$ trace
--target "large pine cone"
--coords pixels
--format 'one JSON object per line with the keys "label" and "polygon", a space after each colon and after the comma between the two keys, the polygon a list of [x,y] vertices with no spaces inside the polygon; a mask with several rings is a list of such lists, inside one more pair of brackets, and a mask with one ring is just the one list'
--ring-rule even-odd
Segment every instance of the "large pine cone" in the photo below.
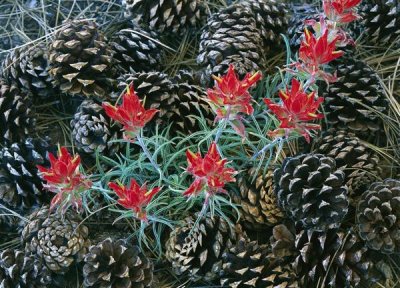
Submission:
{"label": "large pine cone", "polygon": [[220,282],[222,287],[247,288],[245,287],[266,288],[273,288],[278,287],[295,288],[299,287],[297,282],[295,273],[287,263],[282,263],[270,253],[270,248],[266,245],[259,245],[256,241],[251,242],[241,239],[238,243],[223,254],[223,258]]}
{"label": "large pine cone", "polygon": [[64,24],[56,34],[54,39],[49,49],[50,73],[54,78],[54,84],[60,87],[61,91],[72,94],[78,94],[86,96],[96,96],[103,99],[112,88],[114,83],[115,70],[113,66],[113,52],[106,42],[106,39],[98,28],[95,22],[84,20],[75,20]]}
{"label": "large pine cone", "polygon": [[42,264],[41,260],[32,256],[25,255],[23,251],[12,249],[6,249],[0,253],[0,288],[45,288],[50,286],[52,282],[51,271],[46,266]]}
{"label": "large pine cone", "polygon": [[366,0],[361,2],[360,7],[358,12],[361,16],[361,20],[355,23],[356,30],[364,36],[371,45],[381,45],[385,46],[390,45],[395,42],[400,33],[400,2],[396,0]]}
{"label": "large pine cone", "polygon": [[139,24],[148,27],[152,30],[155,30],[161,33],[165,32],[180,33],[184,32],[189,28],[202,25],[202,19],[206,16],[203,1],[195,0],[182,0],[178,1],[174,0],[123,0],[123,4],[125,8],[125,16],[132,19]]}
{"label": "large pine cone", "polygon": [[135,26],[134,27],[117,32],[113,37],[110,44],[115,53],[113,58],[118,62],[117,67],[119,74],[133,72],[139,72],[158,71],[161,65],[162,51],[156,41],[158,41],[158,36],[153,32],[150,33],[145,30]]}
{"label": "large pine cone", "polygon": [[50,164],[47,157],[49,152],[54,153],[56,149],[54,146],[50,146],[47,141],[39,139],[27,139],[24,143],[15,143],[8,147],[5,147],[0,150],[0,204],[4,204],[13,209],[20,209],[25,210],[37,204],[46,203],[50,198],[51,194],[43,189],[42,180],[38,174],[38,170],[36,165],[49,166]]}
{"label": "large pine cone", "polygon": [[358,202],[358,197],[367,190],[371,183],[373,183],[379,176],[381,172],[381,168],[379,166],[379,156],[372,149],[368,147],[357,137],[352,133],[345,131],[338,131],[334,129],[330,129],[321,138],[316,141],[314,152],[323,154],[336,160],[336,167],[344,171],[346,178],[346,184],[349,189],[349,199],[353,205]]}
{"label": "large pine cone", "polygon": [[173,230],[166,244],[166,257],[172,264],[174,272],[178,275],[189,273],[190,277],[195,279],[202,278],[208,281],[216,278],[221,265],[221,257],[225,250],[233,246],[239,237],[240,227],[233,228],[222,218],[218,216],[211,218],[208,214],[196,225],[196,218],[192,217],[188,217],[185,221],[185,225],[177,228]]}
{"label": "large pine cone", "polygon": [[11,85],[15,85],[22,91],[29,94],[30,93],[35,97],[45,98],[54,97],[55,92],[51,82],[52,80],[48,72],[48,60],[47,49],[44,44],[42,44],[35,46],[25,46],[21,48],[14,49],[5,59],[2,64],[3,76]]}
{"label": "large pine cone", "polygon": [[48,207],[43,207],[34,212],[29,216],[28,221],[22,232],[22,241],[25,245],[25,249],[44,261],[44,264],[51,270],[56,273],[62,274],[67,273],[74,263],[78,263],[82,261],[90,245],[89,234],[88,228],[84,225],[79,225],[82,219],[73,211],[69,211],[62,215],[51,213]]}
{"label": "large pine cone", "polygon": [[347,196],[348,190],[347,186],[344,184],[345,176],[344,172],[336,168],[335,160],[320,154],[303,154],[295,157],[289,157],[285,159],[281,168],[275,171],[275,175],[276,191],[279,203],[293,221],[299,223],[306,229],[311,229],[321,231],[339,227],[348,210],[349,201]]}
{"label": "large pine cone", "polygon": [[21,93],[15,85],[8,86],[4,80],[0,79],[0,144],[8,144],[21,141],[30,136],[33,132],[35,125],[34,113],[31,109],[32,104],[29,96],[28,95]]}
{"label": "large pine cone", "polygon": [[400,253],[400,247],[400,180],[387,179],[382,182],[375,182],[362,196],[357,207],[357,221],[356,219],[360,237],[366,241],[366,245],[370,248],[385,253]]}
{"label": "large pine cone", "polygon": [[[242,217],[249,223],[251,227],[258,229],[265,229],[265,227],[274,225],[281,221],[285,216],[284,213],[278,205],[274,190],[273,171],[270,169],[264,174],[261,168],[257,175],[255,175],[257,170],[256,168],[251,168],[241,173],[238,179],[238,183],[240,195],[234,193],[230,193],[235,203],[241,205],[239,207]],[[256,177],[253,182],[254,175]]]}
{"label": "large pine cone", "polygon": [[119,143],[110,143],[110,141],[116,140],[122,138],[121,126],[116,123],[109,118],[102,107],[102,106],[91,100],[86,100],[82,102],[74,116],[74,120],[71,120],[72,136],[74,144],[77,149],[80,153],[88,154],[95,157],[96,150],[105,156],[110,156],[117,152],[119,148]]}
{"label": "large pine cone", "polygon": [[321,88],[322,94],[325,100],[324,105],[328,124],[333,127],[339,130],[348,130],[356,134],[355,135],[364,140],[376,140],[376,136],[383,128],[382,117],[379,113],[386,114],[388,109],[388,102],[384,94],[384,90],[380,82],[379,77],[375,71],[362,61],[349,57],[343,57],[335,62],[335,66],[337,70],[338,81],[331,83],[327,88],[324,83]]}
{"label": "large pine cone", "polygon": [[273,0],[242,0],[242,4],[247,7],[253,12],[257,27],[261,33],[261,35],[263,42],[263,47],[264,51],[270,53],[274,53],[283,51],[283,49],[278,49],[279,47],[283,48],[283,40],[280,34],[286,34],[287,32],[289,20],[289,12],[285,4],[285,3]]}
{"label": "large pine cone", "polygon": [[[205,69],[202,81],[206,84],[210,83],[212,75],[222,75],[226,73],[230,63],[236,66],[243,67],[242,69],[237,69],[240,76],[244,77],[246,73],[258,70],[262,64],[262,41],[259,29],[257,29],[257,23],[252,12],[249,8],[242,4],[234,4],[220,11],[212,16],[208,21],[207,25],[202,33],[201,37],[199,54],[197,58],[197,63]],[[230,57],[229,63],[225,62]],[[221,65],[224,60],[226,65]],[[246,63],[246,67],[242,66]]]}
{"label": "large pine cone", "polygon": [[373,260],[369,259],[367,253],[367,249],[364,244],[357,236],[354,232],[331,229],[325,232],[307,231],[301,231],[296,237],[295,245],[299,253],[294,262],[293,267],[300,278],[301,287],[354,287],[360,284],[362,279],[371,283],[378,280],[373,267]]}
{"label": "large pine cone", "polygon": [[140,250],[139,246],[133,246],[122,240],[114,241],[108,238],[98,244],[90,247],[89,251],[86,255],[84,260],[85,264],[83,268],[84,282],[84,287],[111,287],[128,288],[135,287],[150,288],[153,280],[153,264]]}

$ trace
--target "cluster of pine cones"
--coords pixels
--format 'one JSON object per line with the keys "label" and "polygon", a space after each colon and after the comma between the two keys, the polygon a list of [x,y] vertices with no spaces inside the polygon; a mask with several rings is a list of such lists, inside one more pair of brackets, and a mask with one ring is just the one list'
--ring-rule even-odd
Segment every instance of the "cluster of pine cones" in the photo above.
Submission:
{"label": "cluster of pine cones", "polygon": [[[123,148],[117,140],[122,138],[121,127],[107,116],[101,105],[102,101],[116,101],[129,84],[133,84],[137,95],[144,100],[146,108],[153,107],[160,110],[147,129],[151,132],[157,125],[170,126],[170,135],[189,135],[201,129],[196,118],[203,117],[211,125],[215,117],[206,100],[206,89],[213,85],[211,75],[224,75],[230,64],[234,64],[239,75],[257,71],[271,71],[271,59],[286,50],[282,35],[286,35],[294,52],[299,46],[304,20],[319,18],[316,7],[281,2],[277,0],[204,1],[200,0],[121,0],[113,6],[121,15],[112,32],[106,31],[94,20],[78,19],[65,21],[62,25],[56,25],[57,1],[49,1],[48,20],[53,29],[46,43],[40,39],[23,45],[16,39],[1,40],[2,51],[20,44],[2,59],[0,85],[0,243],[10,243],[13,234],[21,237],[19,249],[0,246],[0,288],[72,287],[66,279],[72,278],[71,283],[82,281],[84,287],[161,287],[161,279],[156,279],[153,261],[132,241],[117,239],[118,233],[102,238],[94,237],[78,215],[71,211],[62,216],[50,212],[48,206],[50,195],[43,187],[36,165],[49,166],[48,154],[56,152],[57,133],[44,138],[37,124],[37,116],[47,105],[69,114],[72,144],[84,160],[95,161],[97,152],[110,157]],[[377,72],[355,56],[354,48],[346,47],[346,56],[336,61],[338,81],[326,87],[321,82],[320,93],[325,99],[326,126],[322,135],[300,153],[286,158],[281,165],[270,166],[267,171],[249,167],[238,176],[236,188],[229,191],[231,199],[240,206],[241,224],[234,225],[227,219],[209,214],[197,221],[197,214],[189,217],[171,233],[165,244],[166,259],[177,276],[184,275],[195,281],[204,281],[214,287],[364,287],[371,287],[376,283],[390,283],[394,280],[387,255],[400,253],[400,181],[397,172],[389,173],[381,157],[369,143],[385,146],[387,141],[383,122],[390,109],[384,86]],[[382,47],[395,41],[400,35],[400,5],[397,1],[363,0],[359,12],[363,19],[349,29],[354,38],[364,39],[369,46]],[[188,36],[198,43],[196,71],[181,70],[166,74],[165,55],[171,48],[164,44],[170,38],[180,39]],[[2,0],[0,7],[12,14],[12,1]],[[91,1],[77,0],[64,4],[63,9],[75,7],[73,3]],[[38,5],[39,1],[19,1],[27,5]]]}

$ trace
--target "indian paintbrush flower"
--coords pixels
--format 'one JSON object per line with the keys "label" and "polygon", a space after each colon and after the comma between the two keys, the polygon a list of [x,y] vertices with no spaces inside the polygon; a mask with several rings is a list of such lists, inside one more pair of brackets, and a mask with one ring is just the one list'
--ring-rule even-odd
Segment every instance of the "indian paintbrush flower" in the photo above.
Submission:
{"label": "indian paintbrush flower", "polygon": [[320,129],[320,125],[307,123],[305,122],[323,118],[323,115],[318,113],[317,110],[323,101],[322,97],[316,98],[315,91],[311,92],[308,94],[304,91],[302,85],[297,79],[293,78],[292,81],[291,90],[287,87],[285,91],[281,90],[279,96],[283,103],[279,104],[275,104],[269,99],[265,98],[264,101],[272,112],[274,113],[280,122],[278,129],[269,133],[270,136],[282,136],[287,134],[292,130],[296,131],[305,137],[308,143],[310,141],[309,130]]}
{"label": "indian paintbrush flower", "polygon": [[242,117],[239,113],[243,113],[250,116],[254,110],[251,104],[252,98],[248,90],[258,81],[260,80],[262,76],[260,72],[253,74],[247,74],[243,80],[239,80],[233,65],[230,65],[227,73],[225,76],[219,77],[213,75],[215,82],[213,89],[208,89],[207,93],[209,102],[212,108],[217,115],[215,121],[223,119],[228,120],[236,131],[242,136],[244,136],[244,126],[241,121]]}
{"label": "indian paintbrush flower", "polygon": [[323,0],[323,7],[325,14],[328,19],[337,23],[338,24],[343,24],[351,22],[360,18],[360,16],[355,12],[355,7],[361,3],[361,0]]}
{"label": "indian paintbrush flower", "polygon": [[131,85],[123,96],[122,103],[120,106],[114,106],[107,102],[104,102],[102,105],[106,113],[109,117],[122,124],[125,132],[125,137],[132,140],[136,137],[140,129],[144,127],[154,116],[158,111],[157,109],[150,109],[146,110],[141,103],[139,99],[134,90],[133,84]]}
{"label": "indian paintbrush flower", "polygon": [[52,199],[50,207],[52,209],[56,206],[60,206],[64,211],[72,206],[79,211],[82,205],[81,193],[85,190],[90,188],[92,184],[85,176],[80,173],[80,159],[79,155],[72,156],[68,151],[66,147],[59,147],[58,158],[56,158],[53,154],[49,153],[50,169],[39,165],[37,167],[40,172],[42,177],[47,182],[44,185],[45,189],[58,194]]}
{"label": "indian paintbrush flower", "polygon": [[202,159],[200,152],[194,153],[187,149],[186,154],[188,163],[187,172],[194,176],[195,180],[191,185],[184,193],[185,196],[195,196],[204,191],[208,194],[223,193],[227,192],[223,188],[227,182],[235,182],[235,177],[236,171],[232,168],[226,168],[227,159],[222,159],[217,149],[217,145],[213,141],[206,155]]}
{"label": "indian paintbrush flower", "polygon": [[107,185],[116,193],[119,198],[118,203],[127,209],[132,209],[136,215],[139,220],[147,221],[147,215],[144,207],[149,204],[155,194],[157,194],[161,189],[160,187],[156,187],[148,191],[146,183],[141,186],[137,183],[135,179],[132,179],[128,188],[120,183],[115,183],[111,182]]}

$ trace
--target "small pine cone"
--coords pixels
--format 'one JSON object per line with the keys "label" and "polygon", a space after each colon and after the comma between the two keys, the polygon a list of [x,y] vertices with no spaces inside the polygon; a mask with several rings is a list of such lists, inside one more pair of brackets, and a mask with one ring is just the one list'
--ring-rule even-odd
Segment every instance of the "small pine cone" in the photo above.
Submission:
{"label": "small pine cone", "polygon": [[50,212],[49,208],[46,206],[32,213],[29,217],[27,223],[22,232],[22,241],[25,245],[25,249],[44,261],[44,264],[52,271],[59,274],[64,274],[71,268],[74,263],[78,263],[82,261],[90,245],[88,228],[84,225],[80,225],[81,220],[78,214],[72,210],[62,215],[55,214]]}
{"label": "small pine cone", "polygon": [[25,139],[33,133],[36,121],[35,120],[33,111],[31,109],[32,104],[29,96],[20,92],[18,88],[14,85],[9,86],[0,78],[0,144],[9,144],[15,142],[19,142]]}
{"label": "small pine cone", "polygon": [[118,74],[128,73],[133,71],[138,72],[158,71],[161,65],[161,61],[162,55],[160,47],[157,43],[158,39],[158,35],[153,32],[149,32],[136,26],[129,29],[125,29],[118,32],[111,38],[110,45],[115,53],[114,58],[117,63]]}
{"label": "small pine cone", "polygon": [[287,32],[289,20],[289,12],[286,6],[286,4],[275,0],[242,0],[242,4],[247,7],[253,12],[257,27],[261,33],[261,35],[263,42],[263,48],[265,52],[270,53],[274,53],[283,51],[283,49],[278,49],[279,47],[283,48],[283,40],[280,34],[286,34]]}
{"label": "small pine cone", "polygon": [[259,245],[256,241],[250,242],[241,239],[238,243],[222,255],[222,268],[220,278],[221,287],[244,288],[248,287],[263,288],[273,288],[278,287],[295,288],[299,287],[294,273],[288,264],[280,263],[280,261],[270,254],[270,248],[266,245]]}
{"label": "small pine cone", "polygon": [[207,125],[212,126],[215,115],[206,99],[207,99],[207,93],[205,89],[200,86],[194,76],[189,71],[179,71],[173,80],[174,86],[173,93],[177,95],[174,99],[175,103],[171,104],[171,109],[167,114],[169,119],[165,119],[168,124],[172,122],[172,126],[169,132],[176,133],[180,132],[186,135],[194,133],[202,129],[199,124],[199,120],[195,117],[201,118],[203,116]]}
{"label": "small pine cone", "polygon": [[95,96],[104,99],[113,87],[115,82],[114,79],[115,73],[113,57],[113,52],[106,42],[107,40],[99,30],[95,22],[84,20],[76,20],[65,23],[56,34],[54,40],[49,48],[50,73],[54,78],[54,84],[60,87],[62,92],[87,96]]}
{"label": "small pine cone", "polygon": [[388,254],[400,252],[400,180],[387,179],[382,182],[376,182],[362,195],[357,207],[357,221],[356,219],[360,237],[364,240],[369,248]]}
{"label": "small pine cone", "polygon": [[110,156],[116,153],[119,148],[119,143],[110,143],[110,141],[116,140],[122,138],[121,126],[116,123],[109,118],[102,107],[102,106],[91,100],[86,100],[82,102],[74,116],[73,120],[71,120],[72,136],[74,145],[80,153],[88,154],[95,157],[96,150],[100,153],[106,156]]}
{"label": "small pine cone", "polygon": [[344,184],[345,176],[344,172],[336,168],[335,160],[320,154],[303,154],[295,157],[289,157],[285,159],[281,168],[276,170],[274,175],[276,186],[276,193],[281,206],[292,220],[300,224],[306,229],[311,229],[319,231],[327,230],[329,228],[335,228],[339,227],[348,210],[349,201],[347,196],[348,190],[347,186]]}
{"label": "small pine cone", "polygon": [[138,24],[149,27],[151,30],[155,30],[161,33],[168,32],[182,34],[190,28],[198,26],[202,26],[206,13],[205,7],[202,1],[196,0],[182,0],[178,1],[174,0],[123,0],[122,3],[125,9],[125,17],[132,19]]}
{"label": "small pine cone", "polygon": [[259,229],[265,229],[266,226],[272,226],[280,222],[285,217],[284,213],[278,205],[275,193],[274,193],[273,170],[269,169],[265,174],[260,170],[254,179],[255,174],[258,170],[255,168],[251,168],[239,174],[238,183],[240,195],[233,193],[230,194],[234,202],[241,206],[239,207],[242,217],[248,222],[252,228]]}
{"label": "small pine cone", "polygon": [[368,258],[367,248],[364,244],[354,232],[331,229],[325,232],[309,231],[302,230],[296,237],[295,245],[299,253],[292,265],[296,273],[300,279],[301,287],[355,287],[359,285],[362,279],[371,283],[378,281],[375,277],[373,260]]}
{"label": "small pine cone", "polygon": [[83,273],[84,279],[84,287],[113,287],[126,288],[135,287],[150,288],[153,281],[153,263],[141,252],[139,247],[131,245],[123,240],[114,241],[108,238],[98,244],[90,247],[89,251],[86,255],[84,261]]}
{"label": "small pine cone", "polygon": [[358,12],[361,17],[360,21],[354,25],[356,25],[371,45],[388,45],[388,43],[396,43],[396,39],[400,34],[400,3],[396,0],[366,0],[361,2],[360,7]]}
{"label": "small pine cone", "polygon": [[207,25],[203,31],[201,37],[199,54],[197,58],[197,63],[205,69],[203,79],[204,84],[208,84],[211,80],[211,75],[222,75],[226,73],[230,63],[239,66],[238,72],[242,78],[247,73],[258,70],[262,64],[261,57],[262,59],[262,39],[252,12],[248,8],[241,4],[234,4],[220,11],[212,16],[208,21]]}
{"label": "small pine cone", "polygon": [[188,273],[190,277],[196,279],[201,278],[207,281],[210,281],[216,278],[221,265],[221,258],[224,251],[229,248],[235,243],[242,232],[239,226],[234,228],[230,227],[228,223],[222,218],[218,216],[212,218],[208,215],[201,219],[196,226],[196,217],[188,217],[185,221],[185,225],[177,228],[173,230],[166,244],[166,257],[172,264],[175,274],[180,275]]}
{"label": "small pine cone", "polygon": [[298,5],[295,4],[291,6],[292,12],[289,22],[288,27],[288,33],[287,31],[290,46],[292,51],[297,52],[300,47],[301,43],[303,39],[304,31],[306,27],[313,31],[312,27],[309,27],[309,25],[305,25],[305,21],[310,20],[319,20],[321,14],[317,6],[307,4],[303,5],[304,4]]}
{"label": "small pine cone", "polygon": [[334,129],[329,129],[321,138],[316,141],[314,152],[319,153],[332,158],[335,159],[337,168],[343,170],[345,174],[345,180],[349,190],[349,199],[352,204],[357,203],[359,196],[367,190],[371,183],[372,183],[378,179],[382,169],[379,166],[379,156],[372,149],[368,147],[357,137],[352,133],[345,131],[338,131]]}
{"label": "small pine cone", "polygon": [[52,281],[51,272],[42,263],[40,259],[27,255],[23,251],[12,249],[6,249],[1,252],[0,257],[0,287],[5,288],[45,288],[50,286]]}
{"label": "small pine cone", "polygon": [[50,193],[43,190],[42,180],[38,174],[37,165],[48,166],[50,165],[47,154],[50,152],[55,152],[56,148],[50,145],[47,141],[39,139],[29,139],[22,143],[15,143],[8,147],[5,147],[0,150],[0,204],[3,204],[13,209],[25,210],[37,204],[46,203],[50,198]]}
{"label": "small pine cone", "polygon": [[42,44],[35,46],[27,46],[15,49],[6,57],[2,64],[3,76],[7,82],[18,87],[22,91],[28,94],[32,94],[34,98],[47,99],[54,96],[55,92],[52,85],[52,80],[48,72],[48,61],[47,48]]}
{"label": "small pine cone", "polygon": [[328,124],[333,127],[339,130],[348,130],[356,134],[356,136],[364,140],[375,140],[376,136],[383,128],[382,118],[378,113],[387,113],[388,109],[388,101],[385,96],[384,90],[380,82],[378,74],[370,67],[362,61],[349,57],[342,57],[334,64],[337,70],[338,81],[332,83],[327,87],[321,82],[322,97],[325,99],[324,106]]}

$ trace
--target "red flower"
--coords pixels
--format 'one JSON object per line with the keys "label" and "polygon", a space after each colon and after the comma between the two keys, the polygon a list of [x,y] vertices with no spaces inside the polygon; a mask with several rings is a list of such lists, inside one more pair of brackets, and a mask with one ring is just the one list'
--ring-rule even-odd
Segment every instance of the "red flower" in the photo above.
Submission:
{"label": "red flower", "polygon": [[261,79],[262,75],[258,72],[252,75],[247,74],[243,80],[239,80],[238,76],[236,75],[234,66],[230,64],[227,74],[220,78],[213,75],[216,83],[213,89],[208,89],[207,93],[210,104],[217,115],[216,120],[223,119],[234,120],[234,123],[231,123],[238,132],[240,134],[244,136],[244,128],[240,121],[241,117],[237,115],[240,112],[248,115],[252,114],[254,110],[251,104],[252,98],[248,90],[252,86]]}
{"label": "red flower", "polygon": [[342,56],[345,53],[342,51],[335,51],[337,43],[340,39],[338,35],[331,41],[328,40],[329,32],[327,28],[320,37],[316,38],[314,34],[310,33],[306,28],[305,30],[305,39],[301,43],[299,54],[299,58],[312,69],[316,71],[320,69],[320,65],[326,64]]}
{"label": "red flower", "polygon": [[321,126],[314,124],[308,124],[303,122],[311,121],[317,119],[323,118],[323,115],[317,113],[318,106],[324,101],[322,97],[315,99],[315,93],[314,91],[307,95],[302,88],[299,81],[293,78],[291,90],[287,87],[285,91],[280,90],[279,95],[282,101],[282,104],[275,104],[269,99],[264,99],[264,101],[268,106],[271,111],[275,114],[281,123],[278,130],[276,130],[270,133],[271,136],[275,136],[288,131],[287,129],[297,131],[305,137],[307,141],[310,141],[308,130],[313,129],[319,129]]}
{"label": "red flower", "polygon": [[82,190],[90,188],[91,182],[85,179],[83,175],[79,172],[80,160],[79,155],[72,157],[66,147],[60,147],[58,154],[58,158],[51,154],[49,156],[51,167],[47,168],[40,165],[36,166],[41,173],[43,179],[47,181],[44,187],[57,194],[52,200],[51,204],[51,208],[60,204],[65,209],[72,205],[78,210],[81,206],[81,200],[80,193]]}
{"label": "red flower", "polygon": [[112,106],[110,103],[106,102],[102,105],[106,113],[109,117],[122,124],[123,128],[130,138],[134,138],[136,133],[150,121],[158,111],[157,109],[150,109],[146,110],[141,104],[139,99],[134,90],[133,85],[131,85],[128,90],[123,97],[122,104],[119,106]]}
{"label": "red flower", "polygon": [[108,185],[117,194],[119,198],[118,203],[127,209],[132,209],[136,214],[139,219],[147,221],[147,216],[145,211],[143,211],[143,207],[149,204],[154,195],[158,193],[161,189],[160,187],[156,187],[148,191],[147,190],[147,186],[148,185],[144,184],[140,187],[136,180],[132,179],[130,183],[129,187],[125,187],[124,185],[110,182]]}
{"label": "red flower", "polygon": [[236,173],[234,169],[225,167],[227,163],[227,159],[221,159],[215,142],[213,142],[204,158],[202,158],[200,152],[194,153],[189,150],[186,153],[188,164],[187,171],[195,177],[195,181],[191,185],[184,193],[185,196],[197,195],[207,188],[207,193],[211,194],[221,192],[226,192],[223,188],[227,182],[235,182],[235,178],[233,177]]}
{"label": "red flower", "polygon": [[353,8],[360,4],[361,0],[324,0],[323,3],[324,12],[329,19],[335,22],[342,23],[348,23],[353,21],[359,18],[359,16]]}

